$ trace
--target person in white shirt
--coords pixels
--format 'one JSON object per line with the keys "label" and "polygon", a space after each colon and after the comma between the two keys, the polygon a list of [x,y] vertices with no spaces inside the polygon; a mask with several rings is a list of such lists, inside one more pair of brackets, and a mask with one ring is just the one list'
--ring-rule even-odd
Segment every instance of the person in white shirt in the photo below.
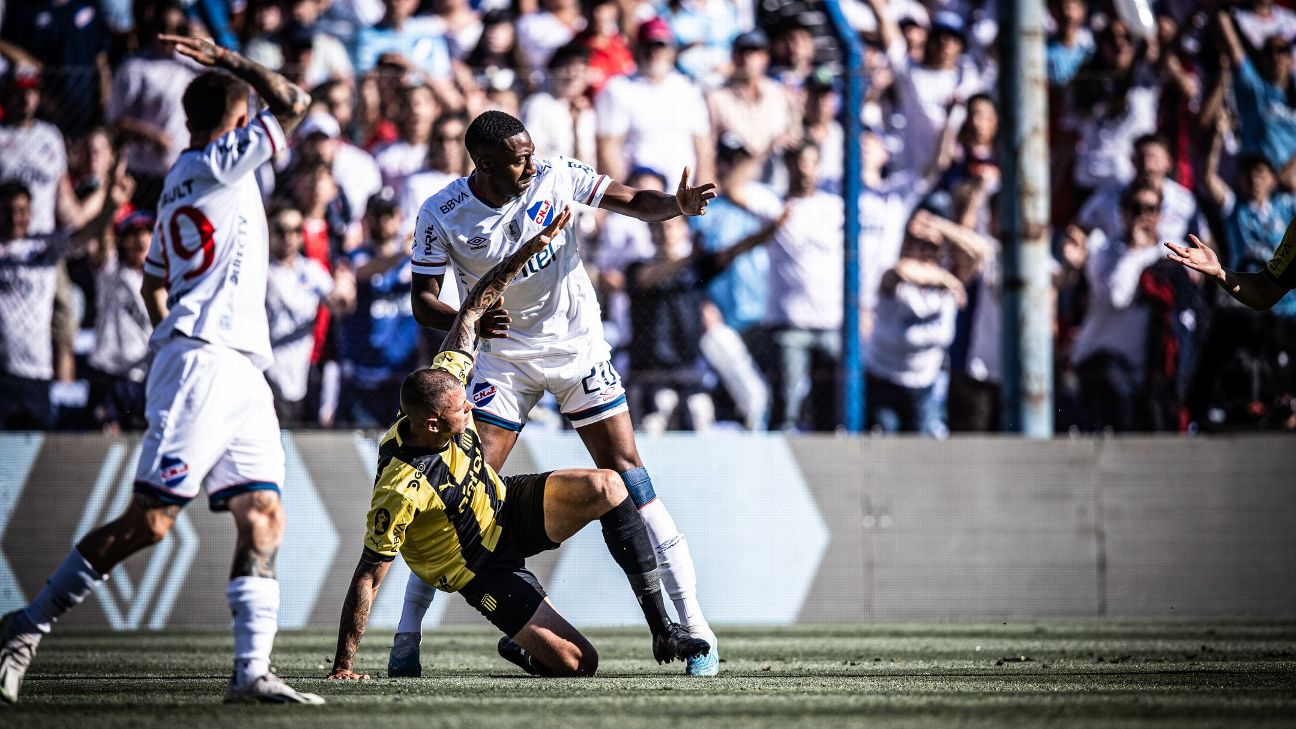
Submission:
{"label": "person in white shirt", "polygon": [[403,186],[395,191],[398,197],[403,219],[408,226],[414,221],[423,202],[456,179],[468,173],[469,161],[463,149],[463,141],[469,120],[461,113],[454,112],[444,114],[437,119],[433,126],[426,162],[424,169],[405,178]]}
{"label": "person in white shirt", "polygon": [[939,263],[941,247],[929,238],[914,235],[912,225],[897,265],[883,276],[878,295],[875,321],[866,351],[867,368],[866,403],[868,428],[887,433],[907,432],[939,437],[946,435],[944,401],[936,396],[934,390],[955,334],[955,319],[959,305],[958,292],[963,288]]}
{"label": "person in white shirt", "polygon": [[[1135,140],[1132,161],[1136,180],[1149,184],[1159,189],[1162,195],[1162,207],[1157,235],[1160,240],[1178,241],[1185,240],[1189,234],[1201,232],[1205,226],[1199,215],[1196,198],[1191,191],[1168,177],[1173,163],[1168,144],[1160,135],[1148,134]],[[1118,183],[1110,183],[1094,192],[1080,209],[1076,223],[1085,233],[1100,228],[1109,240],[1122,236],[1124,223],[1120,201],[1128,186]]]}
{"label": "person in white shirt", "polygon": [[1160,260],[1163,254],[1157,236],[1162,201],[1160,191],[1149,183],[1135,182],[1120,199],[1126,227],[1120,237],[1108,240],[1088,257],[1085,273],[1090,289],[1087,309],[1071,351],[1071,361],[1080,379],[1080,389],[1087,430],[1126,432],[1141,429],[1146,395],[1146,369],[1150,316],[1148,306],[1138,298],[1141,274]]}
{"label": "person in white shirt", "polygon": [[[814,384],[832,387],[841,353],[841,332],[843,300],[843,241],[844,209],[841,197],[818,190],[820,155],[813,143],[804,142],[786,149],[783,155],[789,178],[786,219],[768,246],[770,279],[765,324],[772,329],[772,342],[775,353],[774,399],[770,426],[789,431],[807,422],[817,429],[832,429],[839,415],[833,407],[819,404],[836,402],[833,397],[806,400]],[[808,402],[814,405],[807,421],[803,421],[801,409]]]}
{"label": "person in white shirt", "polygon": [[304,408],[313,347],[315,322],[321,304],[336,307],[345,306],[349,299],[350,286],[335,286],[334,278],[317,260],[301,255],[304,220],[301,211],[282,203],[267,212],[270,260],[267,274],[266,307],[271,345],[274,361],[266,371],[266,377],[274,394],[276,411],[282,424],[290,428],[310,423]]}
{"label": "person in white shirt", "polygon": [[[0,180],[0,393],[0,428],[27,429],[45,429],[53,426],[51,408],[51,381],[54,376],[54,353],[51,340],[51,330],[61,261],[87,240],[95,238],[107,225],[115,207],[104,206],[95,222],[70,236],[62,232],[33,233],[31,229],[33,196],[21,179]],[[4,684],[0,679],[0,696],[5,695]],[[108,185],[116,192],[118,184]]]}
{"label": "person in white shirt", "polygon": [[148,424],[145,415],[145,383],[151,359],[149,341],[153,328],[141,293],[144,264],[152,239],[155,220],[151,214],[143,211],[133,211],[115,225],[116,254],[108,256],[97,273],[95,291],[97,300],[95,326],[95,346],[89,357],[90,407],[96,422],[107,431],[141,430]]}
{"label": "person in white shirt", "polygon": [[290,180],[296,168],[307,167],[315,160],[321,160],[330,167],[339,188],[345,197],[352,224],[359,225],[368,198],[383,187],[381,174],[377,164],[370,154],[343,138],[341,125],[328,113],[320,111],[309,114],[297,130],[291,161],[282,175]]}
{"label": "person in white shirt", "polygon": [[[597,297],[570,227],[531,259],[509,288],[501,307],[490,311],[480,327],[485,336],[468,391],[488,463],[498,470],[515,444],[531,409],[546,392],[552,393],[586,445],[596,466],[617,472],[633,498],[656,550],[665,588],[688,632],[711,645],[710,653],[689,658],[685,670],[692,675],[716,675],[720,666],[715,637],[704,617],[696,593],[696,576],[687,542],[656,493],[637,451],[622,380],[610,361],[611,349],[604,338]],[[674,194],[629,188],[575,160],[559,157],[537,161],[533,142],[520,121],[500,111],[487,111],[470,123],[465,142],[477,168],[426,201],[417,218],[413,251],[413,305],[415,318],[424,326],[446,331],[454,320],[457,310],[438,299],[448,268],[452,263],[461,292],[467,292],[480,278],[573,203],[616,212],[650,222],[686,215],[700,215],[715,194],[713,184],[690,187],[687,167]],[[389,664],[389,674],[417,675],[420,624],[433,595],[431,586],[412,577]]]}
{"label": "person in white shirt", "polygon": [[[235,557],[226,591],[234,635],[234,667],[226,689],[229,701],[323,704],[321,697],[294,691],[269,671],[270,655],[277,626],[279,591],[274,562],[284,526],[284,513],[278,495],[286,467],[271,392],[261,372],[272,362],[265,308],[267,237],[264,210],[253,170],[268,161],[305,114],[311,97],[278,75],[208,40],[164,35],[184,55],[203,65],[223,69],[199,75],[184,92],[183,104],[191,143],[165,178],[156,232],[145,260],[142,293],[155,329],[151,341],[156,354],[147,385],[148,430],[143,439],[135,480],[135,496],[122,516],[84,536],[29,604],[0,620],[0,698],[13,704],[40,640],[67,611],[80,604],[124,559],[164,539],[183,507],[205,487],[213,510],[232,512],[237,530]],[[254,117],[248,109],[248,83],[269,107]]]}
{"label": "person in white shirt", "polygon": [[546,89],[529,96],[521,108],[521,119],[533,137],[538,154],[545,156],[564,156],[576,159],[589,159],[596,153],[596,119],[586,94],[588,88],[589,52],[582,44],[574,43],[558,49],[549,60]]}
{"label": "person in white shirt", "polygon": [[538,71],[545,68],[552,54],[559,48],[570,42],[586,25],[580,0],[541,0],[541,11],[526,13],[516,20],[517,43],[523,59],[529,69],[516,69]]}
{"label": "person in white shirt", "polygon": [[900,132],[904,141],[900,163],[901,168],[925,169],[940,151],[933,141],[939,139],[947,124],[958,129],[965,114],[964,103],[971,97],[986,90],[985,80],[973,61],[965,52],[967,43],[964,21],[959,15],[946,11],[935,13],[927,39],[922,63],[912,63],[898,25],[887,13],[885,0],[869,0],[880,23],[880,37],[893,73],[899,95],[899,109],[904,125]]}
{"label": "person in white shirt", "polygon": [[188,35],[188,23],[181,8],[177,5],[165,9],[145,37],[152,39],[143,52],[127,58],[114,73],[106,117],[129,142],[126,146],[128,169],[137,182],[136,203],[150,210],[156,206],[162,180],[183,149],[187,133],[181,99],[189,83],[197,74],[193,65],[175,55],[173,46],[158,39],[157,33]]}
{"label": "person in white shirt", "polygon": [[384,186],[399,188],[409,176],[423,170],[426,162],[433,124],[441,111],[430,86],[418,84],[403,88],[405,103],[397,120],[399,138],[381,145],[374,149],[373,157],[379,168]]}
{"label": "person in white shirt", "polygon": [[700,91],[691,81],[675,70],[676,50],[673,33],[663,20],[654,17],[640,26],[637,57],[638,71],[634,76],[613,78],[594,101],[598,128],[598,165],[614,179],[624,179],[629,169],[644,167],[662,171],[690,168],[696,170],[700,179],[710,179],[714,146],[706,104]]}
{"label": "person in white shirt", "polygon": [[29,234],[40,235],[51,233],[60,228],[74,231],[83,228],[101,212],[107,192],[106,186],[92,192],[79,202],[68,174],[67,156],[62,133],[53,125],[37,119],[36,114],[41,104],[41,78],[34,70],[24,67],[12,67],[0,79],[0,164],[0,181],[19,179],[29,191],[31,208]]}
{"label": "person in white shirt", "polygon": [[1261,49],[1269,37],[1276,35],[1289,42],[1296,40],[1296,12],[1271,0],[1251,0],[1244,4],[1250,7],[1235,6],[1231,11],[1238,29],[1245,38],[1252,49]]}

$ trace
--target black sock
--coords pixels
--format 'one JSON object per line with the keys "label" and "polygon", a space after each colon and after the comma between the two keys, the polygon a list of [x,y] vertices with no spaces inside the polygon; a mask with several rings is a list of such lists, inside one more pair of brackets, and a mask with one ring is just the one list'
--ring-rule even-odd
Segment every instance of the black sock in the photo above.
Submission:
{"label": "black sock", "polygon": [[625,573],[652,632],[667,629],[671,621],[664,604],[656,559],[644,524],[632,499],[628,497],[600,518],[605,541],[612,556]]}

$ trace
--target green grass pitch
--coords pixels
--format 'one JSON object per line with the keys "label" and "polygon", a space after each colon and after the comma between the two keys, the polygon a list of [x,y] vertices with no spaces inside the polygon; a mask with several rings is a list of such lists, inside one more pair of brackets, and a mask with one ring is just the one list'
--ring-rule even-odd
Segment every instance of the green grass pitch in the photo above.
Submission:
{"label": "green grass pitch", "polygon": [[1039,727],[1056,726],[1137,727],[1296,726],[1296,620],[1042,619],[953,623],[882,623],[874,625],[722,629],[723,674],[714,680],[682,677],[680,663],[659,667],[650,660],[646,630],[590,630],[602,657],[598,678],[551,680],[528,678],[494,655],[497,635],[487,628],[435,629],[423,641],[424,679],[383,679],[390,632],[373,632],[364,644],[358,668],[378,677],[363,683],[325,682],[336,636],[329,631],[286,632],[277,639],[274,667],[296,687],[326,696],[325,707],[225,706],[220,703],[229,665],[230,639],[223,631],[171,631],[133,634],[63,631],[44,642],[17,707],[0,707],[0,727],[121,727],[345,727],[349,729],[460,727],[733,727]]}

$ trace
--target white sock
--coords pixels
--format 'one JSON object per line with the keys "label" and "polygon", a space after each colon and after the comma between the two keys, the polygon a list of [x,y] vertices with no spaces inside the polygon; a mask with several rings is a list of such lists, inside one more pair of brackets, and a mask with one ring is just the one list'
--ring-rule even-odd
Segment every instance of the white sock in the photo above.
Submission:
{"label": "white sock", "polygon": [[245,576],[230,580],[227,587],[227,599],[233,618],[235,682],[241,686],[269,672],[271,651],[277,628],[277,619],[280,602],[279,582],[271,578]]}
{"label": "white sock", "polygon": [[639,512],[647,528],[649,537],[654,547],[663,584],[678,613],[679,621],[692,634],[708,641],[714,649],[717,645],[716,636],[707,623],[696,595],[697,578],[692,557],[685,537],[679,533],[674,521],[659,497],[641,507]]}
{"label": "white sock", "polygon": [[431,605],[436,593],[436,589],[424,581],[415,574],[411,573],[406,585],[402,609],[396,633],[414,633],[421,634],[423,618]]}
{"label": "white sock", "polygon": [[47,635],[59,617],[83,602],[96,586],[107,580],[107,576],[99,574],[82,556],[75,547],[50,577],[45,586],[25,609],[23,614],[36,630]]}

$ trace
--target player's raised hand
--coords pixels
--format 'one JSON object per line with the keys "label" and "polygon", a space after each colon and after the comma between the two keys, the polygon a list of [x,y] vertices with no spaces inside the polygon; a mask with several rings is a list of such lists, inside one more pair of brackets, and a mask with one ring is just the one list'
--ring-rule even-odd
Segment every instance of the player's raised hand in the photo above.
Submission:
{"label": "player's raised hand", "polygon": [[1222,272],[1222,267],[1215,252],[1211,247],[1204,244],[1194,235],[1190,234],[1188,237],[1192,247],[1182,246],[1167,241],[1164,245],[1171,251],[1166,257],[1207,276],[1219,278]]}
{"label": "player's raised hand", "polygon": [[681,177],[675,196],[681,212],[685,215],[696,216],[705,214],[705,209],[709,201],[717,197],[716,186],[713,182],[696,187],[689,187],[690,168],[686,166]]}
{"label": "player's raised hand", "polygon": [[358,674],[348,669],[334,669],[326,678],[330,680],[367,680],[371,677],[367,674]]}
{"label": "player's raised hand", "polygon": [[165,34],[160,34],[159,39],[165,42],[174,44],[177,52],[193,60],[202,65],[213,67],[219,65],[220,61],[228,54],[228,50],[218,45],[211,39]]}

